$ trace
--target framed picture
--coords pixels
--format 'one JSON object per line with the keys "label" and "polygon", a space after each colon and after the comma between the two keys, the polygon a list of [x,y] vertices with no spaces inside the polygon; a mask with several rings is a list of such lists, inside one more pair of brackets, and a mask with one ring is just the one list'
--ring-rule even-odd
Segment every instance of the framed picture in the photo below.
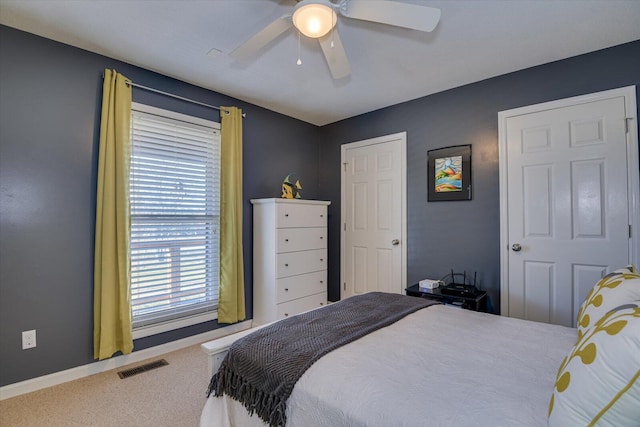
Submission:
{"label": "framed picture", "polygon": [[459,146],[447,147],[428,151],[428,201],[444,201],[471,200],[472,196],[471,187],[471,145],[461,145]]}

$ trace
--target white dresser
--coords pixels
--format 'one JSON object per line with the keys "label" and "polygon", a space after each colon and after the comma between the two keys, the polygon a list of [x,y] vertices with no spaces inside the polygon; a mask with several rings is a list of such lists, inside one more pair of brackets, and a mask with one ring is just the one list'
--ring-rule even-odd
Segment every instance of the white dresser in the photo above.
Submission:
{"label": "white dresser", "polygon": [[327,304],[327,212],[330,202],[311,200],[269,198],[271,199],[252,199],[253,212],[253,325],[261,325]]}

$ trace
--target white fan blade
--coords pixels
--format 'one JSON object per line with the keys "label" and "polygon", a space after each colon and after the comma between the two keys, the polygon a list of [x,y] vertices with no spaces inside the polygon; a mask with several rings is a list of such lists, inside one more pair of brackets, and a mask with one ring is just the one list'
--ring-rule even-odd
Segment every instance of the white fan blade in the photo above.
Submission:
{"label": "white fan blade", "polygon": [[[319,39],[320,44],[333,78],[338,79],[348,76],[351,71],[349,63],[342,43],[336,28],[335,28],[326,35]],[[332,40],[333,42],[333,48],[332,45]]]}
{"label": "white fan blade", "polygon": [[287,30],[292,27],[291,15],[284,15],[276,20],[254,35],[244,43],[231,52],[230,55],[234,60],[243,60],[251,57],[257,54],[260,50]]}
{"label": "white fan blade", "polygon": [[381,0],[372,1],[370,0],[346,0],[346,8],[343,8],[341,14],[349,18],[370,21],[427,32],[434,30],[439,21],[441,14],[440,9],[420,5],[403,3],[393,1]]}

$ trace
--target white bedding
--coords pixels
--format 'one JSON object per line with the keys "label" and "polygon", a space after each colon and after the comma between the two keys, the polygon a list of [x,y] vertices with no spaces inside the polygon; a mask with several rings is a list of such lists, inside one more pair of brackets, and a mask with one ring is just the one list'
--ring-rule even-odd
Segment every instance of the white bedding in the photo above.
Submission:
{"label": "white bedding", "polygon": [[[287,411],[288,426],[518,426],[546,426],[548,405],[558,367],[577,339],[576,329],[474,312],[448,306],[438,305],[421,310],[387,327],[331,352],[315,363],[298,381],[288,402]],[[207,399],[201,418],[201,426],[242,427],[266,425],[256,415],[250,417],[242,405],[227,396],[212,398]]]}

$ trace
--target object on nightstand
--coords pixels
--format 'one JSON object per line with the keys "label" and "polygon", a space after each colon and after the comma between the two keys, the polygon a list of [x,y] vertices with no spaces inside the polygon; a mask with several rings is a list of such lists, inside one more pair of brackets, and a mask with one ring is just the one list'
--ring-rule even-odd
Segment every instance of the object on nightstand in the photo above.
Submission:
{"label": "object on nightstand", "polygon": [[419,281],[419,290],[423,290],[427,289],[428,290],[436,288],[442,285],[444,285],[444,282],[438,280],[424,279]]}
{"label": "object on nightstand", "polygon": [[441,293],[447,295],[457,296],[464,297],[471,297],[475,296],[478,291],[473,285],[450,284],[445,286],[441,289]]}
{"label": "object on nightstand", "polygon": [[[463,274],[458,273],[454,273],[452,269],[450,276],[446,276],[450,278],[451,282],[443,286],[441,290],[442,294],[463,297],[474,297],[480,292],[476,286],[476,273],[474,273],[473,283],[471,284],[466,275],[466,270]],[[456,278],[461,280],[462,283],[456,283]]]}

